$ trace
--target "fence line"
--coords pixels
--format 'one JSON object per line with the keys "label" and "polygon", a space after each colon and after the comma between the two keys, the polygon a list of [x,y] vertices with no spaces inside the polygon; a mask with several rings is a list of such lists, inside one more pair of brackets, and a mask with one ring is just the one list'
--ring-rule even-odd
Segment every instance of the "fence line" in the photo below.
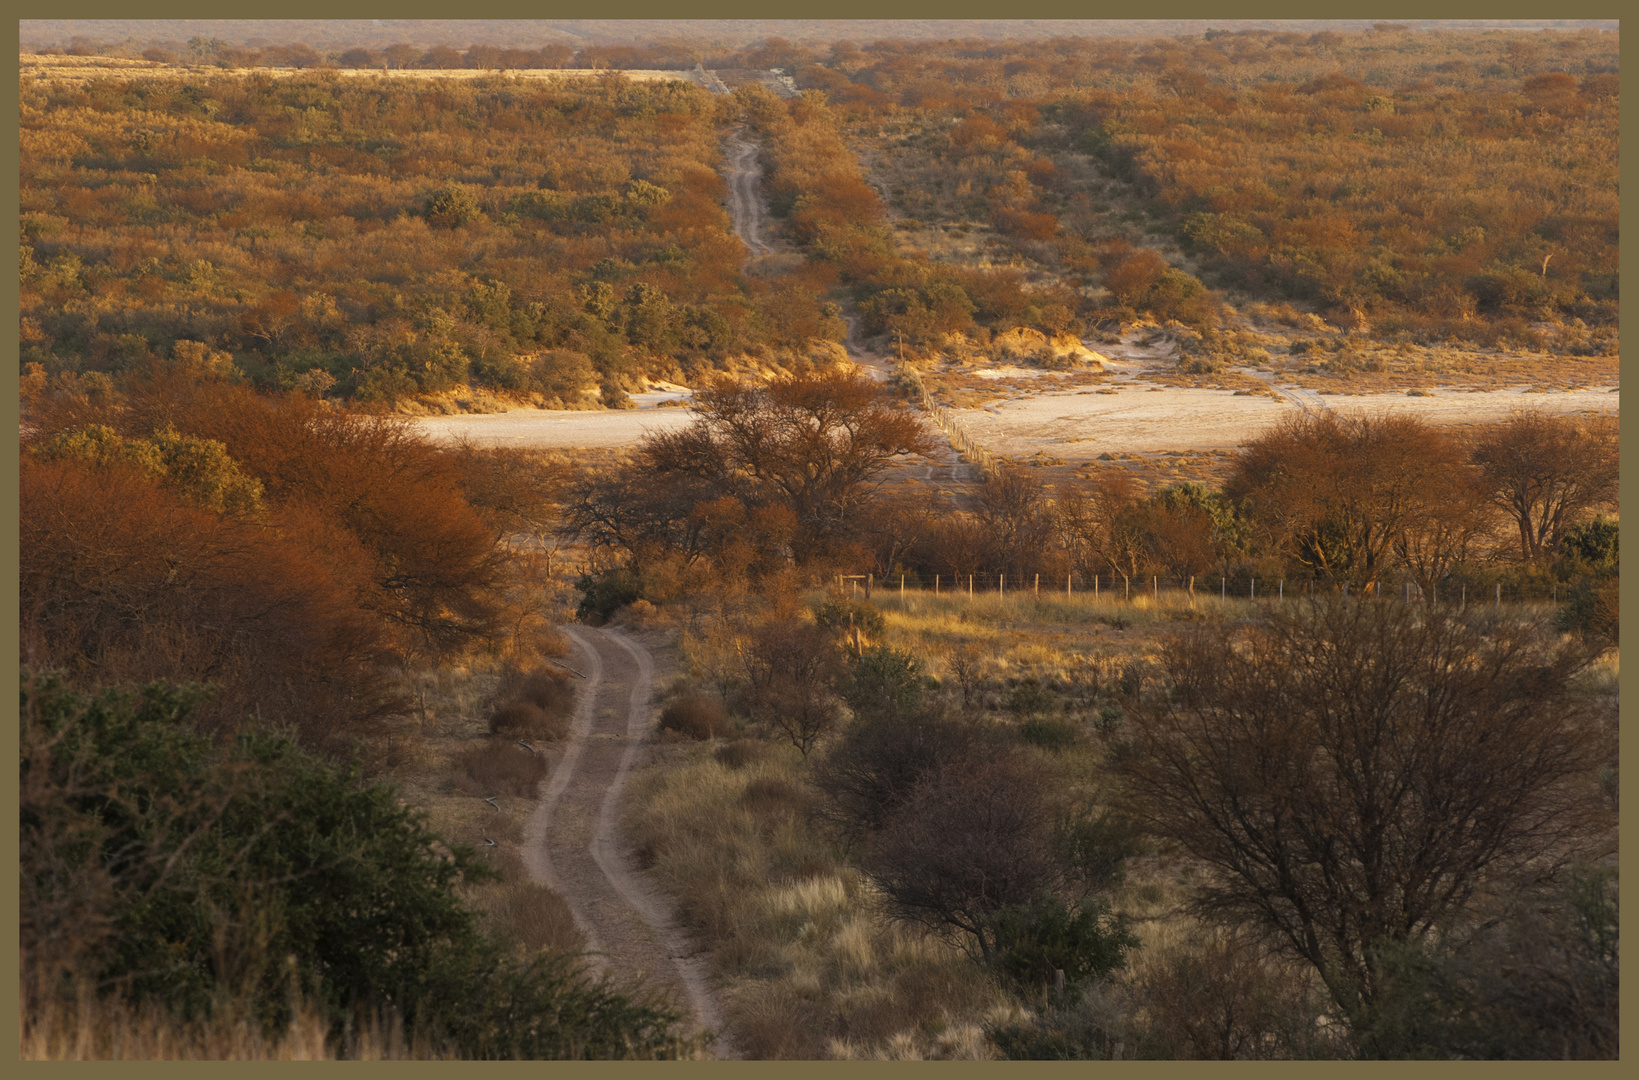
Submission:
{"label": "fence line", "polygon": [[926,388],[918,371],[906,364],[897,365],[895,375],[915,388],[921,404],[935,424],[964,459],[977,466],[981,476],[987,480],[996,476],[1000,468],[1000,459],[982,446],[965,431],[950,409],[936,402]]}
{"label": "fence line", "polygon": [[1448,579],[1429,592],[1412,581],[1382,582],[1362,593],[1341,583],[1250,578],[1202,577],[1185,584],[1171,582],[1162,587],[1158,574],[1128,579],[1118,575],[1087,575],[1077,572],[1053,578],[1038,573],[1010,580],[1002,573],[974,571],[960,574],[938,573],[926,578],[913,574],[889,574],[879,578],[873,573],[832,575],[832,583],[850,596],[870,597],[875,590],[897,597],[912,592],[927,595],[953,595],[977,600],[985,597],[1082,598],[1111,603],[1147,600],[1151,602],[1204,599],[1260,601],[1275,604],[1327,594],[1443,606],[1497,608],[1503,603],[1559,602],[1558,587],[1540,591],[1511,586],[1506,592],[1499,583],[1471,583]]}

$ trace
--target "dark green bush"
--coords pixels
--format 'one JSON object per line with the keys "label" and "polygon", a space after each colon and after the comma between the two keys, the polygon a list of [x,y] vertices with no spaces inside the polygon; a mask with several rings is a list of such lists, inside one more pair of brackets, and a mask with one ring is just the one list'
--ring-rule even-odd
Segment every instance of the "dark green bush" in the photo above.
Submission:
{"label": "dark green bush", "polygon": [[636,578],[629,570],[616,569],[602,572],[596,575],[587,574],[578,579],[577,586],[583,593],[583,599],[577,609],[577,618],[598,623],[606,621],[615,611],[639,598],[641,594]]}
{"label": "dark green bush", "polygon": [[922,662],[911,653],[897,651],[885,646],[878,646],[863,652],[855,666],[852,683],[845,695],[847,702],[857,716],[878,718],[897,716],[917,708],[930,681],[923,673]]}
{"label": "dark green bush", "polygon": [[194,730],[188,717],[201,692],[155,684],[136,694],[106,691],[88,700],[53,678],[23,675],[21,744],[21,929],[32,994],[63,995],[86,983],[193,1018],[229,998],[274,1030],[287,1023],[295,993],[326,1010],[338,1035],[350,1018],[371,1013],[401,1015],[408,1039],[460,1057],[665,1056],[679,1052],[675,1012],[630,1000],[562,958],[520,964],[481,932],[455,892],[460,883],[492,876],[468,847],[443,841],[386,783],[364,784],[356,771],[312,757],[283,733],[250,729],[219,745]]}
{"label": "dark green bush", "polygon": [[1111,915],[1108,903],[1100,899],[1071,904],[1050,895],[1027,904],[998,909],[988,920],[997,946],[991,965],[1003,976],[1020,987],[1040,989],[1055,987],[1057,971],[1064,972],[1065,993],[1075,994],[1088,980],[1101,979],[1125,964],[1126,953],[1140,943],[1119,917]]}

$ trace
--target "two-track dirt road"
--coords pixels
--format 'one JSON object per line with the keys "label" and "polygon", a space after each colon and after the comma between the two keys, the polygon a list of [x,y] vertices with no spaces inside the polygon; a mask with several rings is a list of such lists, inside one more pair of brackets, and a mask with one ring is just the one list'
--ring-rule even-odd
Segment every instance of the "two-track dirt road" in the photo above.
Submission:
{"label": "two-track dirt road", "polygon": [[731,217],[733,230],[742,239],[754,258],[774,254],[774,249],[763,237],[767,210],[759,194],[760,170],[757,162],[758,146],[736,133],[727,143]]}
{"label": "two-track dirt road", "polygon": [[[562,894],[603,970],[620,981],[670,999],[690,1013],[697,1031],[722,1032],[721,1013],[708,985],[706,956],[694,948],[664,899],[631,860],[617,833],[619,806],[629,775],[640,760],[652,717],[653,660],[645,646],[619,631],[565,626],[581,655],[578,665],[587,678],[577,685],[577,705],[570,738],[544,785],[526,837],[525,859],[532,876]],[[731,1056],[726,1040],[720,1033],[713,1048],[716,1057]]]}

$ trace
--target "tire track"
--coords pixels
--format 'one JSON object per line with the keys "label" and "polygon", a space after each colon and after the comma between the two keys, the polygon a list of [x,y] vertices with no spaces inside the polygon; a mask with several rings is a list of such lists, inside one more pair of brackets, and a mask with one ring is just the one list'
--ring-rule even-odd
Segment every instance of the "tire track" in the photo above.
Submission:
{"label": "tire track", "polygon": [[735,134],[728,143],[731,155],[729,166],[730,209],[733,230],[744,242],[755,258],[775,253],[773,247],[762,240],[763,223],[766,212],[757,190],[760,174],[756,160],[759,147],[754,143]]}
{"label": "tire track", "polygon": [[646,648],[621,633],[581,627],[563,627],[585,657],[587,680],[580,690],[569,742],[542,791],[526,835],[526,863],[533,877],[561,894],[594,953],[595,966],[617,980],[676,1002],[692,1014],[697,1030],[716,1034],[716,1055],[730,1056],[722,1034],[721,1013],[707,983],[707,956],[693,947],[662,896],[628,858],[618,835],[620,799],[641,752],[650,721],[653,661]]}

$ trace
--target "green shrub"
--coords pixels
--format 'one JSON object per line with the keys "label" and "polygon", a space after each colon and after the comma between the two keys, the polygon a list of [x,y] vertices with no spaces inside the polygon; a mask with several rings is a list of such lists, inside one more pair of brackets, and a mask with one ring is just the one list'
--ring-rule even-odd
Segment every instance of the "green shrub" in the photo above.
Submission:
{"label": "green shrub", "polygon": [[1088,981],[1103,978],[1124,965],[1127,952],[1140,944],[1120,917],[1111,915],[1107,902],[1100,899],[1071,904],[1050,895],[1028,904],[1005,907],[988,918],[997,947],[991,965],[1004,977],[1021,987],[1044,989],[1056,985],[1056,972],[1063,971],[1065,991],[1073,995]]}
{"label": "green shrub", "polygon": [[922,670],[922,662],[911,653],[894,650],[885,646],[877,646],[864,652],[855,665],[853,681],[846,695],[847,702],[858,716],[891,717],[915,710],[930,682]]}
{"label": "green shrub", "polygon": [[453,228],[468,224],[482,216],[482,211],[473,195],[463,186],[452,184],[436,190],[429,196],[424,209],[426,219],[433,224]]}
{"label": "green shrub", "polygon": [[627,999],[565,957],[514,962],[502,944],[482,934],[455,891],[460,883],[493,876],[465,845],[447,843],[387,783],[364,784],[356,771],[312,757],[281,732],[247,729],[220,746],[194,729],[188,717],[201,691],[155,684],[136,694],[107,691],[87,700],[53,678],[24,673],[21,722],[21,933],[34,995],[63,996],[86,984],[192,1018],[229,1001],[274,1031],[290,1023],[290,1003],[298,995],[320,1006],[338,1036],[350,1020],[372,1013],[402,1017],[408,1040],[460,1057],[659,1057],[683,1053],[675,1011]]}
{"label": "green shrub", "polygon": [[819,626],[845,633],[855,627],[866,637],[874,637],[881,634],[885,627],[885,618],[880,610],[867,601],[830,599],[814,610],[815,621]]}

